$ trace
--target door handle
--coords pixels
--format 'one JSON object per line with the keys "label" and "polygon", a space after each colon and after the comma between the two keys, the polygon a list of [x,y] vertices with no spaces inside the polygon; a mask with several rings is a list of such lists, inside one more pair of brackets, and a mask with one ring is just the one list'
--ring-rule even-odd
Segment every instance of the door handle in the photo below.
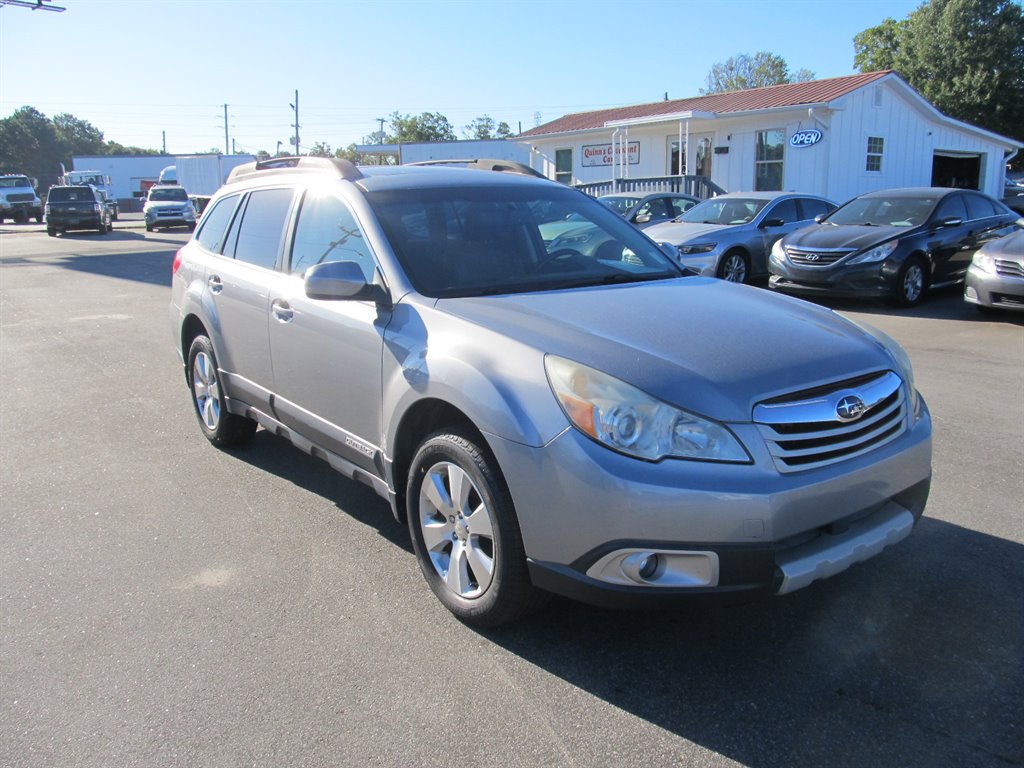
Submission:
{"label": "door handle", "polygon": [[208,279],[208,286],[212,294],[218,294],[222,292],[224,287],[221,278],[217,275],[211,275]]}
{"label": "door handle", "polygon": [[274,317],[278,322],[287,323],[291,321],[294,316],[294,312],[286,301],[279,299],[275,299],[272,303],[271,310]]}

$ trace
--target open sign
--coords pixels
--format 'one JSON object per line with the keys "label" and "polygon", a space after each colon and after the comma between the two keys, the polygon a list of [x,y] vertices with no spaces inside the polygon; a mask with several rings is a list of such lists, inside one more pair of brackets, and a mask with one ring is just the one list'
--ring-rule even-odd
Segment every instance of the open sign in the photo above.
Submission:
{"label": "open sign", "polygon": [[794,147],[804,147],[811,146],[819,142],[822,137],[821,131],[814,129],[810,129],[795,132],[789,140],[789,144]]}

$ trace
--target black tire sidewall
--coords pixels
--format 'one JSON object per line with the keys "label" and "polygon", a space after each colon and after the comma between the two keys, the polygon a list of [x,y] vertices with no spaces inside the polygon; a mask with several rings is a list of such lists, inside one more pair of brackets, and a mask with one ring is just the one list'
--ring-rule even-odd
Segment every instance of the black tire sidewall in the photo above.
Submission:
{"label": "black tire sidewall", "polygon": [[[494,460],[473,438],[455,431],[434,434],[424,441],[413,459],[406,491],[408,525],[418,563],[429,586],[440,602],[462,621],[477,626],[493,626],[507,622],[523,613],[531,591],[520,532],[509,492]],[[463,598],[450,590],[436,570],[427,553],[420,525],[419,494],[426,471],[440,462],[448,462],[456,465],[468,474],[490,512],[494,539],[494,570],[491,583],[484,594],[474,599]]]}
{"label": "black tire sidewall", "polygon": [[[241,444],[249,440],[256,431],[257,424],[244,416],[229,413],[225,401],[224,388],[217,365],[217,359],[210,339],[204,335],[199,335],[193,339],[189,349],[187,364],[187,381],[194,411],[201,430],[206,438],[216,446],[225,447]],[[209,429],[202,418],[194,387],[194,367],[195,359],[202,352],[206,353],[217,376],[218,386],[219,420],[215,429]]]}

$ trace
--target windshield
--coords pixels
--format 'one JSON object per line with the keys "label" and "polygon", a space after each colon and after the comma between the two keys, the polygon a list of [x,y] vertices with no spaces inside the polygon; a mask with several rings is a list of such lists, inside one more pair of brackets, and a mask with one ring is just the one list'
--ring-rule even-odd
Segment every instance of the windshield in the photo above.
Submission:
{"label": "windshield", "polygon": [[740,225],[748,223],[771,201],[767,199],[747,198],[728,198],[718,197],[703,201],[675,220],[680,222],[691,223],[725,225]]}
{"label": "windshield", "polygon": [[150,190],[149,197],[149,201],[173,201],[188,202],[188,197],[185,188],[160,188],[154,187]]}
{"label": "windshield", "polygon": [[104,184],[104,180],[102,176],[98,175],[90,175],[68,174],[68,180],[76,184],[96,185],[99,186]]}
{"label": "windshield", "polygon": [[597,199],[624,217],[629,210],[640,202],[640,198],[636,197],[608,196],[604,196]]}
{"label": "windshield", "polygon": [[938,195],[917,197],[895,196],[873,196],[856,198],[833,212],[824,221],[836,225],[912,227],[921,225],[926,221],[937,203]]}
{"label": "windshield", "polygon": [[27,177],[8,177],[6,178],[0,178],[0,188],[18,188],[31,187],[32,185]]}
{"label": "windshield", "polygon": [[[443,298],[538,291],[680,277],[682,271],[652,242],[611,210],[584,195],[556,187],[509,188],[484,186],[371,192],[367,195],[406,274],[418,292],[428,297]],[[546,242],[539,225],[555,204],[573,218],[569,228]]]}

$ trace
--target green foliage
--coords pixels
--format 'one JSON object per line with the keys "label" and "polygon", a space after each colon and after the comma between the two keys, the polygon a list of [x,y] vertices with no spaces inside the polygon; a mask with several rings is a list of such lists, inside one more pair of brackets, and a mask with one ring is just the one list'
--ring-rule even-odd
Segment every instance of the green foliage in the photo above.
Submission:
{"label": "green foliage", "polygon": [[316,142],[313,147],[309,150],[308,155],[318,157],[331,157],[335,155],[329,144],[322,142]]}
{"label": "green foliage", "polygon": [[497,122],[487,114],[476,118],[471,123],[463,128],[463,134],[464,138],[474,140],[506,139],[512,136],[512,132],[507,122]]}
{"label": "green foliage", "polygon": [[1018,140],[1024,140],[1024,7],[1011,0],[931,0],[924,3],[902,21],[886,20],[880,25],[865,30],[855,37],[855,64],[861,71],[894,70],[938,109],[949,116]]}
{"label": "green foliage", "polygon": [[418,116],[407,115],[403,116],[396,111],[389,117],[390,134],[386,136],[385,143],[445,142],[458,140],[455,133],[447,118],[439,113],[431,113],[425,112]]}
{"label": "green foliage", "polygon": [[791,75],[787,64],[783,58],[770,52],[761,51],[752,55],[740,54],[713,65],[706,79],[707,87],[700,90],[703,95],[756,88],[793,82],[802,82],[814,79],[814,73],[806,69],[799,69],[795,75]]}

